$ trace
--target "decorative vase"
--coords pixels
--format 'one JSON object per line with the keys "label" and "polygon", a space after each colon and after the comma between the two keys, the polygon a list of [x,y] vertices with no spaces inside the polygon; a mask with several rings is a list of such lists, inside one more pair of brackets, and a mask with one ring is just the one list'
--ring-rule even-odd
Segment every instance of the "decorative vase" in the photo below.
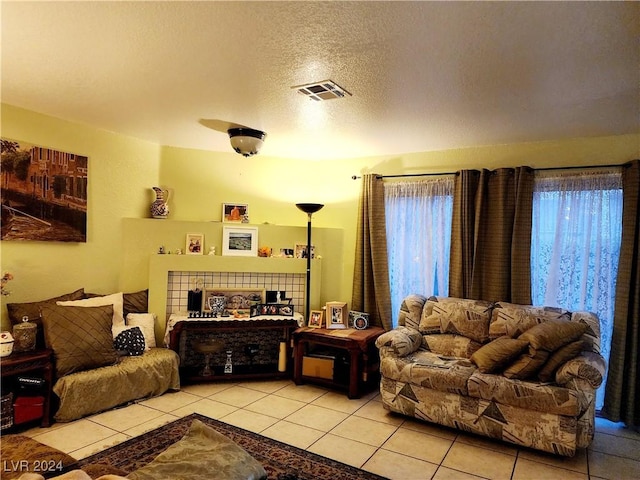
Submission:
{"label": "decorative vase", "polygon": [[22,316],[22,322],[13,326],[14,351],[18,352],[22,352],[35,350],[37,325],[35,323],[29,322],[29,316]]}
{"label": "decorative vase", "polygon": [[13,350],[14,340],[10,332],[6,331],[2,331],[4,332],[0,332],[0,357],[9,356]]}
{"label": "decorative vase", "polygon": [[226,296],[211,296],[207,298],[208,306],[212,313],[214,317],[218,317],[218,315],[222,314],[226,306]]}
{"label": "decorative vase", "polygon": [[170,190],[165,188],[159,187],[152,187],[153,191],[155,192],[156,198],[152,204],[150,209],[152,218],[161,219],[166,219],[169,213],[169,207],[168,203],[170,195]]}

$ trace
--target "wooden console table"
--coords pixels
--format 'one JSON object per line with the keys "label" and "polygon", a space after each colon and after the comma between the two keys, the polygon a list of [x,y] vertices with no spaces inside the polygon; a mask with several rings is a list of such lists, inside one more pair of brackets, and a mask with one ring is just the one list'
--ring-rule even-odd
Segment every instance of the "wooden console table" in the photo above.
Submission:
{"label": "wooden console table", "polygon": [[0,358],[0,370],[3,383],[11,377],[16,377],[20,375],[41,375],[45,382],[44,391],[43,415],[41,421],[41,427],[50,427],[50,405],[53,377],[52,350],[48,349],[42,349],[26,352],[15,352],[8,356]]}
{"label": "wooden console table", "polygon": [[[296,317],[256,317],[248,319],[213,318],[209,319],[192,319],[174,314],[169,319],[168,329],[169,347],[180,355],[180,371],[181,381],[188,383],[218,381],[229,379],[276,378],[290,378],[292,373],[291,359],[291,333],[300,326]],[[219,342],[223,347],[210,355],[211,375],[203,375],[205,359],[197,345],[205,342]],[[232,372],[225,374],[225,365],[227,361],[227,351],[231,351]]]}
{"label": "wooden console table", "polygon": [[[326,329],[303,327],[293,332],[294,350],[294,382],[298,385],[306,381],[339,388],[346,388],[349,398],[359,398],[365,389],[371,389],[379,383],[379,354],[374,342],[385,330],[376,326],[364,330],[348,329]],[[303,364],[305,357],[313,355],[313,349],[319,346],[327,348],[318,350],[324,354],[333,352],[345,354],[348,365],[348,373],[339,371],[347,367],[336,363],[333,365],[334,373],[332,378],[309,375],[303,375]]]}

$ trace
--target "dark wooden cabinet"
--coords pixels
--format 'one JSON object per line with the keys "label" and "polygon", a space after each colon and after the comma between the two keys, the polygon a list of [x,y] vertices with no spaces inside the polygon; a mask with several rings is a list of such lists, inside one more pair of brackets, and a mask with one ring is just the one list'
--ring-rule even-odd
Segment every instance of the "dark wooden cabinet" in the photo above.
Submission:
{"label": "dark wooden cabinet", "polygon": [[[45,383],[40,390],[39,396],[41,395],[44,399],[42,406],[41,426],[46,427],[50,426],[50,408],[53,377],[53,368],[52,351],[48,349],[44,349],[27,352],[15,352],[8,356],[0,358],[0,369],[3,386],[3,390],[11,390],[13,394],[13,402],[21,396],[18,385],[17,380],[19,376],[33,377],[43,379]],[[24,396],[29,396],[25,392]]]}
{"label": "dark wooden cabinet", "polygon": [[349,398],[359,398],[365,391],[377,388],[379,380],[379,356],[375,341],[384,331],[381,327],[372,327],[364,330],[346,329],[326,329],[303,327],[293,332],[294,352],[294,381],[297,385],[308,382],[334,387],[346,390]]}
{"label": "dark wooden cabinet", "polygon": [[[180,355],[180,372],[181,380],[186,383],[216,381],[231,379],[289,378],[292,374],[291,355],[291,334],[299,325],[293,318],[285,320],[280,319],[274,320],[254,319],[240,320],[221,320],[177,321],[170,332],[170,348]],[[203,375],[203,368],[207,359],[198,346],[203,343],[215,343],[221,347],[211,354],[209,361],[211,369],[211,375]],[[231,362],[231,372],[226,374],[225,369],[229,354]]]}

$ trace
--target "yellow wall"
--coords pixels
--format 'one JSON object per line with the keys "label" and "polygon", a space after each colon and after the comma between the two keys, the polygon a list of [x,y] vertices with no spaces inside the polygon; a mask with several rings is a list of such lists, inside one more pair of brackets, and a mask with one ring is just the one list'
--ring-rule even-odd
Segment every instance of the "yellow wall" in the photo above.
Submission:
{"label": "yellow wall", "polygon": [[[12,272],[16,277],[9,285],[12,295],[3,299],[2,315],[4,322],[6,300],[16,302],[37,300],[68,292],[81,287],[97,293],[110,293],[133,285],[121,274],[128,270],[123,264],[131,260],[132,240],[123,234],[124,218],[146,218],[153,196],[150,186],[165,184],[173,189],[170,219],[191,222],[220,221],[222,202],[248,203],[251,224],[271,224],[306,227],[306,216],[293,205],[299,202],[324,202],[325,208],[313,215],[313,227],[327,228],[329,245],[333,240],[332,229],[342,229],[343,251],[323,253],[323,288],[328,288],[332,299],[350,301],[358,201],[360,182],[351,180],[351,176],[366,173],[393,174],[454,171],[464,168],[492,168],[523,165],[541,167],[622,163],[640,156],[640,135],[572,139],[564,141],[491,146],[452,150],[321,162],[307,161],[302,151],[299,159],[272,158],[260,155],[246,159],[232,152],[219,153],[160,146],[132,138],[57,119],[2,104],[1,137],[32,143],[88,156],[90,172],[89,187],[88,238],[87,244],[72,244],[40,242],[0,242],[1,268]],[[326,260],[330,255],[334,260],[330,266]]]}

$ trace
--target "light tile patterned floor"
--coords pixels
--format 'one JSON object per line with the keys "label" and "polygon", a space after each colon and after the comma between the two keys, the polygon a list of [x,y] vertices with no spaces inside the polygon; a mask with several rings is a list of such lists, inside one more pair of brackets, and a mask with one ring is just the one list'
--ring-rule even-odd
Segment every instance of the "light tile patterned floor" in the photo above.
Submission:
{"label": "light tile patterned floor", "polygon": [[23,433],[80,459],[183,416],[196,412],[295,446],[394,479],[406,480],[493,479],[527,480],[552,479],[572,480],[599,479],[640,479],[640,434],[599,418],[594,441],[589,450],[581,450],[574,458],[563,458],[463,433],[391,414],[383,409],[376,391],[358,400],[350,400],[342,393],[310,385],[297,386],[287,380],[261,382],[216,383],[187,386],[181,390],[66,424],[55,424],[48,429],[34,428]]}

